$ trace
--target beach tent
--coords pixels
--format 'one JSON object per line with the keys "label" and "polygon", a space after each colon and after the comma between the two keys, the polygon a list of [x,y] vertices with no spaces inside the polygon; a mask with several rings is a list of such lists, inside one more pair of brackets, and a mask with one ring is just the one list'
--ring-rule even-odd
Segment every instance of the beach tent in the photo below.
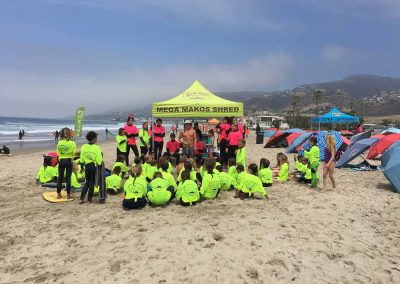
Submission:
{"label": "beach tent", "polygon": [[305,133],[306,131],[302,129],[297,128],[294,128],[290,129],[284,130],[284,132],[289,133]]}
{"label": "beach tent", "polygon": [[363,139],[370,138],[372,133],[372,131],[370,130],[368,131],[364,131],[366,132],[359,133],[355,135],[350,138],[351,143],[353,144],[358,141]]}
{"label": "beach tent", "polygon": [[[319,147],[320,151],[320,161],[323,161],[325,157],[325,150],[326,146],[325,141],[325,136],[329,134],[333,135],[335,139],[335,144],[336,150],[338,150],[342,147],[343,143],[342,137],[339,132],[335,131],[327,132],[329,131],[322,131],[316,134],[317,141],[317,146]],[[302,147],[298,152],[300,153],[298,154],[304,155],[304,150],[302,149],[308,149],[312,148],[308,140],[306,140]]]}
{"label": "beach tent", "polygon": [[239,117],[243,117],[243,103],[226,100],[215,95],[206,89],[197,79],[187,90],[175,97],[165,101],[153,103],[152,106],[152,116],[155,117],[181,118],[190,117],[228,117],[232,116]]}
{"label": "beach tent", "polygon": [[269,130],[265,130],[264,133],[264,137],[271,137],[278,132],[276,131],[278,130],[271,129],[267,129]]}
{"label": "beach tent", "polygon": [[341,135],[346,136],[353,136],[354,134],[354,133],[348,130],[342,130],[340,131]]}
{"label": "beach tent", "polygon": [[389,160],[392,155],[393,152],[395,148],[400,147],[400,141],[398,141],[396,142],[390,146],[390,148],[385,151],[382,155],[381,157],[381,161],[382,167],[385,167]]}
{"label": "beach tent", "polygon": [[354,159],[370,148],[373,145],[379,141],[378,138],[367,138],[358,141],[351,145],[342,155],[336,165],[337,169],[345,166]]}
{"label": "beach tent", "polygon": [[290,135],[290,133],[288,133],[281,131],[279,131],[272,136],[269,139],[266,143],[264,147],[265,148],[277,147],[281,147],[287,145],[286,137]]}
{"label": "beach tent", "polygon": [[400,133],[400,129],[396,128],[388,128],[388,129],[381,132],[381,134],[390,133],[394,133],[398,134]]}
{"label": "beach tent", "polygon": [[265,145],[265,147],[263,148],[276,147],[287,147],[298,137],[305,133],[305,130],[304,130],[296,128],[294,129],[288,129],[283,131],[279,131],[272,135]]}
{"label": "beach tent", "polygon": [[207,122],[211,125],[217,125],[220,121],[218,119],[214,118],[211,119]]}
{"label": "beach tent", "polygon": [[392,149],[390,155],[383,169],[383,172],[385,176],[390,182],[393,186],[396,192],[400,193],[400,147],[398,146]]}
{"label": "beach tent", "polygon": [[308,133],[303,133],[299,136],[293,140],[293,141],[289,146],[286,151],[288,153],[292,153],[296,152],[296,148],[297,148],[300,146],[312,136],[314,134],[311,132],[306,132]]}
{"label": "beach tent", "polygon": [[400,133],[398,134],[390,134],[381,138],[380,138],[378,142],[372,146],[371,146],[368,154],[367,159],[372,159],[377,156],[381,154],[388,149],[391,145],[400,140]]}
{"label": "beach tent", "polygon": [[352,116],[342,112],[338,109],[336,108],[332,108],[329,112],[321,116],[312,119],[313,124],[314,123],[347,123],[345,124],[352,123],[358,123],[360,119],[358,116]]}

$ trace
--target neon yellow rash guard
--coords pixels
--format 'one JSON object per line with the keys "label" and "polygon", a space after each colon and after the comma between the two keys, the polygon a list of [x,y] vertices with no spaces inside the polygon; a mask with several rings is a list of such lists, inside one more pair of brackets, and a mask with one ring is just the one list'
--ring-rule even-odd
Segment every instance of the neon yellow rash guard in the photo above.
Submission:
{"label": "neon yellow rash guard", "polygon": [[119,175],[113,174],[106,178],[106,187],[107,189],[111,189],[115,191],[117,194],[120,189],[121,189],[122,183],[122,179]]}
{"label": "neon yellow rash guard", "polygon": [[262,182],[262,183],[271,184],[272,184],[273,180],[272,178],[273,176],[272,170],[269,168],[264,168],[259,171],[258,175]]}
{"label": "neon yellow rash guard", "polygon": [[303,163],[299,161],[296,161],[295,163],[295,167],[298,172],[302,172],[303,167]]}
{"label": "neon yellow rash guard", "polygon": [[261,179],[257,176],[253,175],[249,173],[246,173],[242,180],[242,182],[239,186],[239,190],[249,195],[249,196],[253,196],[255,193],[259,193],[263,196],[267,195],[267,193],[265,189],[262,184]]}
{"label": "neon yellow rash guard", "polygon": [[246,174],[246,172],[244,171],[240,173],[238,173],[237,182],[237,184],[239,187],[243,179]]}
{"label": "neon yellow rash guard", "polygon": [[320,154],[320,150],[318,146],[314,145],[314,147],[313,145],[309,151],[304,151],[304,157],[308,158],[310,164],[319,163]]}
{"label": "neon yellow rash guard", "polygon": [[168,186],[172,186],[176,192],[177,186],[176,182],[172,174],[168,172],[160,171],[162,175],[163,179],[164,179],[168,181]]}
{"label": "neon yellow rash guard", "polygon": [[[190,173],[190,180],[196,181],[197,179],[197,175],[196,177],[197,172],[196,171],[192,169],[192,171]],[[180,171],[178,175],[177,181],[178,180],[180,182],[182,181],[181,174],[184,172],[182,171],[186,171],[185,170],[184,166]]]}
{"label": "neon yellow rash guard", "polygon": [[223,190],[229,190],[232,183],[231,181],[232,181],[231,177],[228,174],[224,172],[220,172],[219,174],[220,178],[220,189]]}
{"label": "neon yellow rash guard", "polygon": [[162,178],[155,178],[150,184],[151,189],[152,190],[147,193],[148,200],[154,205],[158,206],[166,204],[170,199],[171,197],[171,193],[168,189],[169,185],[169,181]]}
{"label": "neon yellow rash guard", "polygon": [[129,172],[129,169],[124,163],[120,162],[115,162],[112,168],[112,171],[114,171],[115,167],[119,166],[121,168],[121,172],[119,176],[123,177],[122,176],[126,173]]}
{"label": "neon yellow rash guard", "polygon": [[77,150],[76,143],[73,141],[65,139],[63,139],[59,141],[57,145],[57,154],[59,158],[59,160],[64,159],[72,159],[74,156]]}
{"label": "neon yellow rash guard", "polygon": [[220,179],[219,174],[212,174],[206,173],[202,181],[202,186],[201,184],[200,192],[201,196],[205,198],[206,199],[215,199],[220,188]]}
{"label": "neon yellow rash guard", "polygon": [[[150,139],[150,135],[148,129],[147,131],[143,129],[140,129],[139,132],[139,138],[142,138],[138,140],[140,141],[139,145],[143,147],[148,146],[149,146]],[[143,140],[146,144],[145,144],[141,141]]]}
{"label": "neon yellow rash guard", "polygon": [[45,167],[42,165],[39,170],[36,179],[41,183],[47,183],[52,181],[55,175],[55,168],[48,166]]}
{"label": "neon yellow rash guard", "polygon": [[236,166],[230,166],[228,169],[228,174],[236,180],[237,180],[238,173],[237,172]]}
{"label": "neon yellow rash guard", "polygon": [[289,176],[289,168],[288,163],[283,163],[280,167],[280,168],[277,179],[278,181],[283,182],[287,181]]}
{"label": "neon yellow rash guard", "polygon": [[147,192],[147,184],[146,180],[141,177],[135,178],[131,176],[130,176],[124,185],[124,189],[125,199],[129,200],[133,199],[136,201],[140,198],[142,198],[146,196]]}
{"label": "neon yellow rash guard", "polygon": [[81,148],[81,150],[80,159],[82,163],[87,164],[93,163],[96,165],[101,165],[103,161],[102,153],[100,147],[96,144],[84,144]]}
{"label": "neon yellow rash guard", "polygon": [[125,153],[127,152],[127,137],[124,135],[116,135],[116,139],[117,147],[120,152]]}
{"label": "neon yellow rash guard", "polygon": [[236,164],[239,165],[239,164],[244,166],[244,167],[246,171],[246,149],[244,146],[243,148],[239,148],[237,151],[236,158]]}
{"label": "neon yellow rash guard", "polygon": [[146,172],[146,177],[150,179],[151,181],[153,178],[155,173],[158,172],[158,168],[155,166],[148,166]]}
{"label": "neon yellow rash guard", "polygon": [[75,172],[72,172],[71,177],[71,187],[75,188],[76,189],[77,189],[81,188],[81,183],[78,182],[77,176]]}
{"label": "neon yellow rash guard", "polygon": [[176,198],[177,200],[181,200],[186,203],[190,203],[191,206],[193,202],[195,202],[199,201],[200,197],[200,195],[198,187],[196,183],[192,180],[188,180],[181,182],[178,186],[178,188],[176,194]]}

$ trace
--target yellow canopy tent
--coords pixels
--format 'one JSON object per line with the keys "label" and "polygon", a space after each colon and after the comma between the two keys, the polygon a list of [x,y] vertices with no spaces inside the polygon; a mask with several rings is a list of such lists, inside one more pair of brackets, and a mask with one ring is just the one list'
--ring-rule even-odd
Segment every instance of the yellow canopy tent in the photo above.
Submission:
{"label": "yellow canopy tent", "polygon": [[161,102],[153,103],[152,108],[152,116],[155,117],[181,118],[186,117],[227,117],[232,116],[239,117],[243,117],[243,103],[226,100],[215,95],[206,89],[197,79],[189,88],[179,95],[171,99]]}

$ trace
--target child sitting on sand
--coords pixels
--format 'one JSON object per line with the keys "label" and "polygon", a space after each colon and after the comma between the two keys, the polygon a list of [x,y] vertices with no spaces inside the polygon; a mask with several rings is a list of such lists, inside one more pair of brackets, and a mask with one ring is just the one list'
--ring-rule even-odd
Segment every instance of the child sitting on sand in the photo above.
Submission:
{"label": "child sitting on sand", "polygon": [[55,170],[51,165],[52,161],[52,157],[50,156],[44,156],[44,159],[43,164],[40,168],[37,175],[36,180],[37,184],[41,183],[42,184],[52,182],[54,178],[55,174]]}
{"label": "child sitting on sand", "polygon": [[125,161],[125,156],[123,155],[121,155],[117,157],[117,161],[114,164],[112,168],[112,172],[113,172],[115,167],[120,167],[120,172],[119,174],[122,179],[125,175],[125,174],[129,172],[129,168],[126,166]]}
{"label": "child sitting on sand", "polygon": [[175,197],[175,192],[173,187],[169,185],[169,181],[165,179],[162,178],[162,174],[160,172],[156,172],[154,175],[154,179],[152,180],[150,184],[150,188],[147,194],[148,202],[149,200],[149,205],[156,206],[161,206],[166,204]]}
{"label": "child sitting on sand", "polygon": [[272,171],[275,176],[277,175],[280,169],[281,163],[281,159],[284,154],[285,153],[279,152],[278,152],[276,156],[276,165],[270,169],[272,170]]}
{"label": "child sitting on sand", "polygon": [[238,171],[237,173],[236,164],[236,159],[234,158],[229,158],[228,161],[228,175],[229,175],[237,181]]}
{"label": "child sitting on sand", "polygon": [[205,172],[204,176],[202,180],[202,184],[200,190],[201,197],[205,199],[213,199],[217,198],[218,195],[220,190],[220,182],[219,173],[214,173],[215,167],[215,160],[211,158],[207,158],[204,163]]}
{"label": "child sitting on sand", "polygon": [[267,193],[265,189],[262,184],[261,180],[258,176],[258,166],[253,163],[248,166],[248,173],[245,174],[242,180],[240,185],[238,185],[238,189],[237,189],[235,197],[244,198],[248,198],[253,197],[255,193],[260,193],[260,195],[268,197]]}
{"label": "child sitting on sand", "polygon": [[124,199],[122,202],[122,206],[125,210],[140,209],[146,206],[147,202],[146,198],[148,186],[146,180],[142,178],[142,170],[141,166],[136,166],[132,169],[130,177],[127,180],[124,185]]}
{"label": "child sitting on sand", "polygon": [[176,198],[182,206],[187,206],[194,205],[199,201],[200,197],[200,195],[198,187],[195,181],[191,180],[190,177],[190,172],[185,170],[186,171],[183,171],[181,175],[182,181],[178,186],[178,188],[176,194]]}
{"label": "child sitting on sand", "polygon": [[260,169],[258,173],[258,175],[261,180],[264,187],[270,187],[272,184],[272,178],[273,176],[272,171],[270,168],[270,162],[268,159],[262,158],[260,161]]}
{"label": "child sitting on sand", "polygon": [[309,184],[311,184],[311,180],[312,176],[311,171],[311,164],[310,164],[308,159],[303,157],[302,156],[301,162],[302,160],[302,166],[301,171],[297,177],[299,182],[303,182]]}
{"label": "child sitting on sand", "polygon": [[177,164],[176,168],[176,172],[179,173],[182,169],[184,167],[184,163],[188,160],[188,156],[186,154],[182,154],[180,158],[180,160],[179,164]]}
{"label": "child sitting on sand", "polygon": [[238,174],[237,177],[237,185],[239,186],[242,181],[244,176],[245,176],[246,173],[243,165],[237,165],[236,169]]}
{"label": "child sitting on sand", "polygon": [[153,157],[151,157],[149,161],[150,165],[146,167],[146,174],[145,172],[146,177],[146,181],[150,183],[153,179],[154,178],[154,174],[158,171],[157,162],[155,158]]}
{"label": "child sitting on sand", "polygon": [[169,182],[168,186],[172,186],[174,190],[175,192],[177,188],[177,186],[176,182],[173,176],[169,171],[169,163],[167,159],[164,158],[166,157],[161,157],[159,161],[159,169],[158,171],[162,174],[162,178],[168,181]]}
{"label": "child sitting on sand", "polygon": [[182,181],[182,179],[181,175],[183,171],[187,171],[190,172],[190,179],[194,181],[196,181],[197,177],[196,176],[197,172],[195,171],[191,162],[191,158],[184,163],[184,166],[179,173],[177,178],[178,184]]}
{"label": "child sitting on sand", "polygon": [[223,171],[222,166],[223,165],[220,165],[215,168],[219,171],[220,183],[220,187],[222,191],[225,191],[233,189],[236,187],[236,180],[227,173]]}
{"label": "child sitting on sand", "polygon": [[279,171],[277,175],[277,180],[280,182],[285,182],[288,180],[289,176],[289,168],[288,157],[284,154],[283,153],[280,157],[280,163],[279,161],[280,167]]}
{"label": "child sitting on sand", "polygon": [[309,141],[312,147],[309,151],[304,151],[304,157],[309,159],[309,162],[311,166],[311,187],[313,188],[317,186],[318,180],[318,169],[319,165],[320,151],[318,146],[317,145],[317,137],[313,136],[309,138]]}
{"label": "child sitting on sand", "polygon": [[111,195],[116,195],[121,192],[122,182],[121,173],[121,169],[119,166],[115,166],[112,171],[112,175],[108,176],[106,179],[106,185],[107,193]]}

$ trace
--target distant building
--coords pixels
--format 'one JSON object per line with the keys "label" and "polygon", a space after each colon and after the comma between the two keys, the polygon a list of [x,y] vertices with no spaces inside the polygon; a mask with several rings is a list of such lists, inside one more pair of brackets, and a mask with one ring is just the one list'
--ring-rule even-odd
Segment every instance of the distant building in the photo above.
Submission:
{"label": "distant building", "polygon": [[267,129],[273,127],[273,121],[277,120],[280,121],[280,125],[284,120],[284,117],[272,115],[259,115],[257,116],[256,117],[256,125],[257,123],[260,125],[261,129]]}

